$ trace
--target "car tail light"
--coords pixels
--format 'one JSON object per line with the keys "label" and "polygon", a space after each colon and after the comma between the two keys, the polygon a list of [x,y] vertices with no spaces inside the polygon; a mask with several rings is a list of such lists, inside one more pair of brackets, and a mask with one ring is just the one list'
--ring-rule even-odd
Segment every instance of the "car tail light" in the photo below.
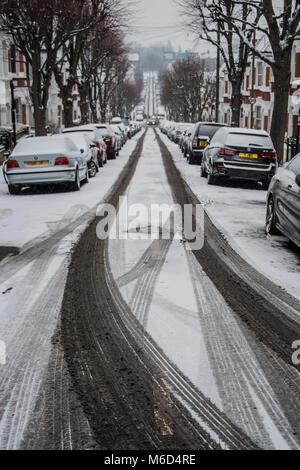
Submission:
{"label": "car tail light", "polygon": [[69,163],[69,161],[67,157],[57,157],[55,163],[55,165],[68,165]]}
{"label": "car tail light", "polygon": [[19,165],[17,161],[15,160],[8,160],[7,163],[7,169],[19,168]]}
{"label": "car tail light", "polygon": [[234,156],[236,154],[236,150],[233,150],[222,147],[219,148],[219,153],[223,155]]}
{"label": "car tail light", "polygon": [[196,136],[194,136],[193,141],[193,147],[197,147],[198,143],[198,137]]}
{"label": "car tail light", "polygon": [[112,138],[105,138],[105,142],[107,146],[108,144],[109,148],[112,144]]}
{"label": "car tail light", "polygon": [[224,164],[222,163],[218,163],[217,166],[219,168],[223,168],[224,166]]}
{"label": "car tail light", "polygon": [[261,154],[261,157],[266,158],[270,158],[275,160],[277,156],[276,152],[274,151],[272,152],[265,152]]}

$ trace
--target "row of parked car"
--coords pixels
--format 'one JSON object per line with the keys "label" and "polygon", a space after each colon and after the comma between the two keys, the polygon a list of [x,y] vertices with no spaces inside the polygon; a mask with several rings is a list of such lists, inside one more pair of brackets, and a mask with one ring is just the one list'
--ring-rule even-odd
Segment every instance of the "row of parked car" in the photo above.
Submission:
{"label": "row of parked car", "polygon": [[126,126],[120,118],[114,118],[110,124],[101,123],[78,126],[64,129],[61,134],[57,134],[40,137],[29,135],[19,140],[13,151],[3,163],[3,173],[10,194],[21,194],[23,188],[41,185],[57,184],[62,183],[76,191],[80,190],[82,183],[88,182],[89,178],[95,177],[101,167],[105,165],[109,159],[116,159],[125,142],[141,129],[141,123],[131,122]]}
{"label": "row of parked car", "polygon": [[168,135],[169,139],[178,144],[189,164],[200,164],[200,177],[207,178],[208,184],[213,185],[232,180],[241,180],[261,183],[262,189],[267,190],[267,210],[265,227],[267,235],[283,234],[300,248],[300,152],[291,161],[279,166],[275,149],[270,136],[266,131],[261,130],[231,127],[221,123],[207,122],[199,122],[194,124],[169,122],[165,121],[159,125],[161,132]]}

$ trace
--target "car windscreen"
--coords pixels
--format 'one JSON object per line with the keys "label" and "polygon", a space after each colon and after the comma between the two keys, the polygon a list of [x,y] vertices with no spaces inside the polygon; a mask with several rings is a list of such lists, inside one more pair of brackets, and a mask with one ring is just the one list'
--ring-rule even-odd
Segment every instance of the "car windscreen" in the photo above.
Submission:
{"label": "car windscreen", "polygon": [[273,149],[273,145],[270,137],[262,135],[257,134],[241,133],[229,133],[226,139],[226,145],[232,146],[245,147],[253,147],[262,148]]}
{"label": "car windscreen", "polygon": [[210,138],[212,138],[214,135],[222,126],[220,126],[214,125],[214,126],[206,124],[201,124],[199,127],[198,131],[198,135],[206,136]]}

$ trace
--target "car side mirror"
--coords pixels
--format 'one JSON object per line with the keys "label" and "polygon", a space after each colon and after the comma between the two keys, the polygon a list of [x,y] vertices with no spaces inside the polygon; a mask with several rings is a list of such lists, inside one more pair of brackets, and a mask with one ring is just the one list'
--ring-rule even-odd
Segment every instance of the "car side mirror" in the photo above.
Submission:
{"label": "car side mirror", "polygon": [[90,148],[95,148],[96,146],[96,144],[92,143],[91,145],[90,143]]}
{"label": "car side mirror", "polygon": [[299,172],[296,176],[295,180],[297,185],[300,187],[300,174]]}

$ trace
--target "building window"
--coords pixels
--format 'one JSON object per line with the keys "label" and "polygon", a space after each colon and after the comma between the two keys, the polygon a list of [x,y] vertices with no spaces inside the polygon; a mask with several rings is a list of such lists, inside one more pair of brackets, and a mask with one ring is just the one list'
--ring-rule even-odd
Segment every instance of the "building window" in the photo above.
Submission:
{"label": "building window", "polygon": [[246,77],[246,91],[250,90],[249,89],[249,84],[250,78],[248,74]]}
{"label": "building window", "polygon": [[257,129],[261,129],[262,123],[262,110],[261,106],[257,106],[256,109],[256,121],[255,128]]}
{"label": "building window", "polygon": [[263,66],[262,62],[258,62],[257,67],[257,84],[258,86],[262,86],[263,84]]}
{"label": "building window", "polygon": [[300,53],[296,53],[295,56],[295,77],[298,78],[300,77]]}
{"label": "building window", "polygon": [[269,87],[270,83],[270,67],[266,67],[266,87]]}

